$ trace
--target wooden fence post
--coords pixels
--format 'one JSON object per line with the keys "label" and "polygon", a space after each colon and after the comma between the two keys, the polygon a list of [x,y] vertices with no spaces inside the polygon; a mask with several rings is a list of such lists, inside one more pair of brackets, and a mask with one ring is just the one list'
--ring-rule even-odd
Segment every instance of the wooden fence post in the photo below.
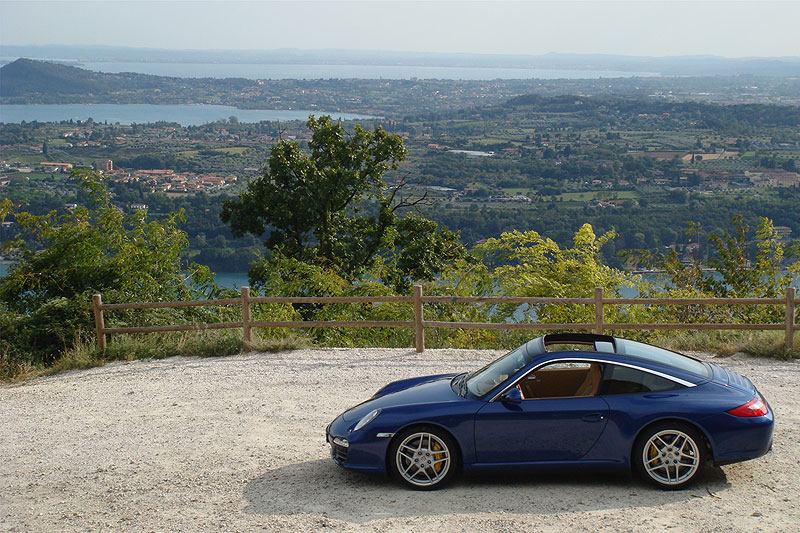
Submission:
{"label": "wooden fence post", "polygon": [[422,285],[414,285],[413,288],[414,313],[415,333],[415,346],[417,352],[424,352],[424,337],[423,318],[422,291]]}
{"label": "wooden fence post", "polygon": [[604,291],[603,287],[595,287],[595,323],[594,334],[604,334],[604,304],[603,300],[604,296]]}
{"label": "wooden fence post", "polygon": [[95,328],[97,339],[98,349],[101,351],[105,351],[106,347],[106,336],[104,332],[104,320],[102,306],[102,299],[100,294],[95,294],[92,296],[93,306],[93,311],[95,322]]}
{"label": "wooden fence post", "polygon": [[245,350],[250,351],[252,348],[252,336],[250,298],[250,291],[249,286],[243,286],[241,289],[243,334],[243,341]]}
{"label": "wooden fence post", "polygon": [[795,303],[796,289],[793,287],[787,287],[786,289],[785,302],[785,333],[784,348],[786,352],[793,349],[794,342],[795,318]]}

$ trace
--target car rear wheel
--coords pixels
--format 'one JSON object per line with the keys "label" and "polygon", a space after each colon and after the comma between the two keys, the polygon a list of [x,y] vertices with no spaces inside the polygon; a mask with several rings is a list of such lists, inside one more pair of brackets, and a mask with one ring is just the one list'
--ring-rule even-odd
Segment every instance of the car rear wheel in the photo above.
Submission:
{"label": "car rear wheel", "polygon": [[640,475],[647,481],[665,490],[676,490],[686,487],[698,479],[705,461],[706,453],[702,436],[694,427],[677,422],[657,424],[646,431],[637,439],[632,459]]}
{"label": "car rear wheel", "polygon": [[441,429],[431,426],[421,426],[405,430],[397,435],[389,451],[389,464],[393,475],[408,487],[417,490],[431,490],[440,488],[450,481],[457,471],[459,460],[458,449],[452,438]]}

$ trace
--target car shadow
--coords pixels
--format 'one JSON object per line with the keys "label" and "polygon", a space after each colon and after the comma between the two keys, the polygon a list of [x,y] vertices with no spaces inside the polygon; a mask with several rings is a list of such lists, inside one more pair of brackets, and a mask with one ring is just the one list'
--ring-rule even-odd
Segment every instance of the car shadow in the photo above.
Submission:
{"label": "car shadow", "polygon": [[248,482],[244,491],[247,513],[267,515],[319,514],[328,518],[355,523],[362,523],[380,519],[494,512],[517,514],[548,514],[642,507],[653,507],[700,498],[711,498],[730,487],[724,472],[718,468],[707,469],[700,483],[686,490],[674,491],[661,491],[629,477],[568,472],[559,474],[538,475],[530,473],[463,475],[446,488],[433,492],[408,490],[384,475],[370,475],[347,471],[337,466],[329,458],[292,464],[271,470]]}

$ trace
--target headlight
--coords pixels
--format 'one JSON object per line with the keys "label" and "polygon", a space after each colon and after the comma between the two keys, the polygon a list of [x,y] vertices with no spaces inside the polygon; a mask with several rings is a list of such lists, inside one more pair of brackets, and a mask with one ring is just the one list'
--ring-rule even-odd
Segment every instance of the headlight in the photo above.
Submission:
{"label": "headlight", "polygon": [[364,416],[356,425],[353,429],[354,432],[362,428],[374,420],[378,416],[382,409],[375,409]]}

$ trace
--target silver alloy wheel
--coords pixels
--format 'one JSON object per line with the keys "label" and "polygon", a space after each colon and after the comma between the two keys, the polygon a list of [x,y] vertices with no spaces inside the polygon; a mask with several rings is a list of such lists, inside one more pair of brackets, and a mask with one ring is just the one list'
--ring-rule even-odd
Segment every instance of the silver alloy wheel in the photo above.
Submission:
{"label": "silver alloy wheel", "polygon": [[451,453],[444,441],[436,435],[428,432],[417,432],[408,436],[399,444],[396,454],[396,464],[399,474],[410,484],[421,487],[428,487],[436,484],[443,480],[451,468]]}
{"label": "silver alloy wheel", "polygon": [[667,429],[654,434],[646,443],[642,452],[642,463],[648,475],[659,483],[666,485],[679,485],[689,480],[698,470],[700,463],[700,451],[696,442],[687,434],[681,431],[673,429]]}

